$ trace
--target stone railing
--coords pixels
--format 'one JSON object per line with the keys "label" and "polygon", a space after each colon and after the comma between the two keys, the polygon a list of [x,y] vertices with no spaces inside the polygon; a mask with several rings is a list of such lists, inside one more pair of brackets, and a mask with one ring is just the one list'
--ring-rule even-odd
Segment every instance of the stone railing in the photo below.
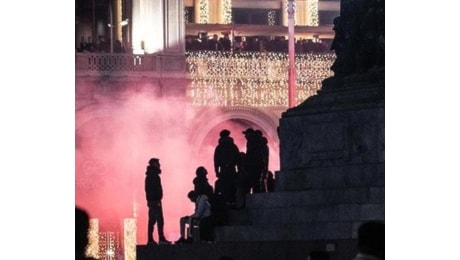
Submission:
{"label": "stone railing", "polygon": [[[260,107],[273,106],[287,107],[288,87],[288,53],[246,52],[232,53],[226,52],[198,51],[196,52],[188,52],[184,55],[167,55],[163,54],[141,55],[90,53],[80,53],[76,55],[76,75],[124,75],[128,76],[171,77],[189,78],[192,82],[188,87],[187,95],[191,96],[192,104],[200,106],[256,106]],[[327,53],[308,53],[296,54],[296,94],[298,103],[315,94],[320,89],[325,78],[334,76],[330,68],[335,60],[335,53]]]}
{"label": "stone railing", "polygon": [[76,66],[75,66],[77,74],[82,72],[89,73],[98,73],[107,74],[120,73],[128,75],[136,75],[140,73],[144,75],[158,76],[157,73],[177,73],[185,75],[184,73],[186,68],[185,63],[185,56],[176,54],[149,54],[145,55],[125,54],[92,53],[91,53],[77,53],[76,56]]}
{"label": "stone railing", "polygon": [[155,55],[140,55],[118,54],[85,53],[83,54],[76,54],[76,70],[104,71],[145,71],[153,69],[152,64],[154,64],[155,59]]}

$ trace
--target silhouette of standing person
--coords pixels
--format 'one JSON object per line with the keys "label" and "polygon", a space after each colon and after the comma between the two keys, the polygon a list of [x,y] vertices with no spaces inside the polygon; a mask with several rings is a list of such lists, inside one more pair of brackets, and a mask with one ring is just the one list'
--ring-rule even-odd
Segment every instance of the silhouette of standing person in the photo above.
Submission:
{"label": "silhouette of standing person", "polygon": [[214,167],[216,175],[218,179],[215,185],[215,193],[221,194],[227,205],[232,207],[235,203],[236,189],[236,169],[239,156],[239,151],[238,147],[234,143],[233,137],[230,137],[230,130],[224,129],[219,133],[220,137],[217,145],[214,152]]}
{"label": "silhouette of standing person", "polygon": [[245,207],[245,197],[249,192],[250,187],[249,186],[247,173],[245,168],[246,158],[246,153],[240,151],[237,166],[238,170],[237,175],[237,180],[236,201],[236,209],[240,209]]}
{"label": "silhouette of standing person", "polygon": [[383,222],[374,221],[370,221],[362,224],[358,229],[358,253],[353,260],[384,260],[385,242],[385,228]]}
{"label": "silhouette of standing person", "polygon": [[263,191],[262,186],[262,178],[264,173],[267,169],[268,161],[268,146],[266,140],[262,135],[260,130],[256,130],[249,128],[243,132],[247,141],[246,144],[246,161],[245,165],[246,171],[248,175],[248,181],[250,189],[254,193],[258,193]]}
{"label": "silhouette of standing person", "polygon": [[88,245],[89,241],[88,235],[89,229],[89,216],[87,212],[81,208],[75,206],[75,260],[89,260],[94,258],[86,256],[86,249]]}
{"label": "silhouette of standing person", "polygon": [[263,192],[273,192],[275,188],[275,182],[273,173],[271,171],[267,171],[263,178],[264,179]]}
{"label": "silhouette of standing person", "polygon": [[267,191],[265,185],[265,179],[267,176],[268,172],[269,156],[269,152],[268,141],[266,137],[264,137],[261,130],[254,130],[254,133],[256,137],[257,142],[257,146],[258,158],[257,158],[260,174],[259,178],[260,182],[261,192],[265,192]]}
{"label": "silhouette of standing person", "polygon": [[171,242],[167,240],[164,235],[164,222],[162,206],[161,200],[162,202],[163,193],[160,176],[161,172],[160,166],[159,159],[155,158],[151,158],[149,161],[146,172],[145,185],[146,198],[148,207],[148,244],[151,245],[157,244],[156,243],[153,238],[154,225],[157,223],[158,232],[159,240],[159,244],[171,244]]}

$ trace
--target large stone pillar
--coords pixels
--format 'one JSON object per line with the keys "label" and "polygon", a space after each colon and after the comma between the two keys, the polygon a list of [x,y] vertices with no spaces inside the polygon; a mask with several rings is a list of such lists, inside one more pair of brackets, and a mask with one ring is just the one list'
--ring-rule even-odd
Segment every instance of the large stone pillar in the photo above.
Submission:
{"label": "large stone pillar", "polygon": [[164,50],[165,28],[165,19],[164,15],[165,3],[169,2],[166,0],[133,0],[133,9],[132,20],[133,26],[132,30],[133,52],[137,54],[143,53],[150,54],[162,52]]}
{"label": "large stone pillar", "polygon": [[136,54],[144,53],[148,54],[159,53],[174,53],[183,55],[185,51],[184,38],[185,38],[183,14],[183,1],[179,0],[133,0],[132,7],[132,32],[133,52]]}
{"label": "large stone pillar", "polygon": [[165,10],[165,45],[164,51],[167,53],[173,53],[183,55],[185,51],[185,46],[184,41],[185,37],[184,24],[184,16],[183,12],[184,8],[182,0],[170,0],[166,1]]}

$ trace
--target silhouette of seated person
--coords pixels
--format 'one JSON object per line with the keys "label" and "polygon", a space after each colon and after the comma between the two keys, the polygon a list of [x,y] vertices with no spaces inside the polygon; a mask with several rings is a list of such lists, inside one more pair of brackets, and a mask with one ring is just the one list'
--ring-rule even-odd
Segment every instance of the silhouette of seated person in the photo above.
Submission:
{"label": "silhouette of seated person", "polygon": [[88,245],[89,241],[88,235],[89,231],[89,216],[87,212],[79,207],[75,207],[75,260],[91,260],[96,258],[88,257],[86,255],[86,249]]}
{"label": "silhouette of seated person", "polygon": [[359,227],[358,232],[358,247],[357,245],[358,252],[356,256],[353,260],[384,260],[385,242],[385,230],[383,222],[375,221],[371,221],[363,224]]}
{"label": "silhouette of seated person", "polygon": [[[180,218],[180,233],[181,237],[174,243],[179,244],[184,243],[191,242],[192,238],[191,236],[192,234],[191,230],[195,224],[199,223],[200,240],[205,241],[211,241],[212,227],[211,206],[208,200],[208,197],[204,194],[199,195],[194,191],[190,191],[187,196],[191,201],[195,203],[195,212],[191,215]],[[187,224],[189,228],[188,236],[189,237],[185,238],[185,230]]]}

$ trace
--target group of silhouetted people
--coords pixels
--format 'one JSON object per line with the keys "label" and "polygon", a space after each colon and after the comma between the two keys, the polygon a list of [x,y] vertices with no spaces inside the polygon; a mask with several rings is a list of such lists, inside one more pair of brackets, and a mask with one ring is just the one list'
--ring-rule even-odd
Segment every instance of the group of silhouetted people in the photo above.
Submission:
{"label": "group of silhouetted people", "polygon": [[[242,51],[251,51],[262,52],[266,51],[271,52],[288,52],[288,39],[283,36],[278,37],[266,36],[256,36],[258,37],[250,36],[238,36],[234,37],[233,42],[228,34],[224,34],[219,38],[217,34],[213,34],[211,38],[205,33],[201,33],[197,35],[187,35],[186,38],[185,47],[186,51],[233,51],[237,52]],[[312,52],[317,53],[330,51],[330,47],[329,40],[322,40],[317,38],[311,39],[295,39],[295,49],[296,53],[310,53]]]}
{"label": "group of silhouetted people", "polygon": [[230,136],[231,132],[226,129],[220,131],[217,145],[214,152],[214,169],[217,179],[215,185],[215,193],[220,194],[229,208],[242,208],[245,204],[244,199],[247,194],[252,193],[269,192],[274,191],[274,177],[272,172],[268,170],[269,158],[269,150],[267,138],[263,136],[262,131],[249,128],[242,132],[246,139],[246,152],[241,152],[234,142],[233,138]]}

